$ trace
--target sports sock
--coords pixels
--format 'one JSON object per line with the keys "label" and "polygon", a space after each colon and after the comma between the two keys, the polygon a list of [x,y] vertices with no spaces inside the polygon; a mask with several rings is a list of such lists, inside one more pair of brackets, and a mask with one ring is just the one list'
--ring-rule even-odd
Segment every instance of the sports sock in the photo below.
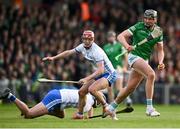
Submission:
{"label": "sports sock", "polygon": [[130,97],[129,95],[126,99],[126,103],[130,103],[131,105],[132,101]]}
{"label": "sports sock", "polygon": [[115,101],[110,104],[113,109],[115,109],[119,106],[118,105]]}
{"label": "sports sock", "polygon": [[152,109],[153,107],[152,103],[152,99],[148,99],[146,100],[147,104],[147,109]]}
{"label": "sports sock", "polygon": [[11,101],[14,102],[16,99],[16,97],[11,93],[10,92],[7,98]]}

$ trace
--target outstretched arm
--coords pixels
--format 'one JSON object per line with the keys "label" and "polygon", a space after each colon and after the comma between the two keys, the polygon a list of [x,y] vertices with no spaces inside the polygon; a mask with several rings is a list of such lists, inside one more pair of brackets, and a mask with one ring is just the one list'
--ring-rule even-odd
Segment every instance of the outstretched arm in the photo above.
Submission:
{"label": "outstretched arm", "polygon": [[63,52],[56,55],[57,56],[48,57],[44,57],[43,60],[44,61],[48,60],[51,61],[61,58],[67,57],[75,53],[76,51],[73,49],[69,50],[67,50]]}

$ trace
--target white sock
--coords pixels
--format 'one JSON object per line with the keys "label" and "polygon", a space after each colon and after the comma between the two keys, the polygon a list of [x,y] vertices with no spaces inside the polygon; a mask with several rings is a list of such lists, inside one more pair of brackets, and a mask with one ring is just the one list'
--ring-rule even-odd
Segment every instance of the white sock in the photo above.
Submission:
{"label": "white sock", "polygon": [[10,101],[14,102],[16,98],[12,93],[9,93],[8,97],[7,97]]}
{"label": "white sock", "polygon": [[147,109],[149,110],[153,108],[152,101],[152,99],[148,99],[146,100],[147,104]]}

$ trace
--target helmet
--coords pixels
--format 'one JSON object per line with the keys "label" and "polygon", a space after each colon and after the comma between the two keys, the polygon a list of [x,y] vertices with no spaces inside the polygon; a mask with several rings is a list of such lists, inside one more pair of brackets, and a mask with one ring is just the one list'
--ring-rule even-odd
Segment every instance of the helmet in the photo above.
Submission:
{"label": "helmet", "polygon": [[112,37],[110,36],[116,37],[116,33],[114,31],[110,31],[107,33],[107,37]]}
{"label": "helmet", "polygon": [[145,10],[144,15],[145,18],[157,18],[157,11],[156,11],[152,9],[147,9],[149,10]]}
{"label": "helmet", "polygon": [[94,32],[90,30],[85,30],[83,33],[82,37],[85,38],[94,38]]}

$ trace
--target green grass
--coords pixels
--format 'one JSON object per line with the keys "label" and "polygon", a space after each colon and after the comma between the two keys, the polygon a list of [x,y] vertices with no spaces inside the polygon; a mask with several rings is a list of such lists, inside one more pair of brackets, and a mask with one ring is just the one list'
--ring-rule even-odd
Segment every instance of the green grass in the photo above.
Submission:
{"label": "green grass", "polygon": [[[139,128],[176,128],[180,127],[180,106],[176,105],[177,106],[168,106],[160,105],[156,106],[157,110],[161,112],[161,116],[152,118],[145,115],[145,105],[135,105],[133,106],[135,110],[134,112],[130,113],[122,114],[118,114],[119,121],[114,121],[109,118],[101,119],[103,118],[97,118],[89,120],[72,120],[71,117],[72,115],[75,111],[75,109],[67,109],[66,112],[66,116],[64,119],[60,119],[52,116],[48,116],[48,115],[34,119],[25,119],[20,116],[20,112],[19,111],[15,106],[14,104],[6,105],[1,105],[0,103],[0,128],[36,128],[88,128]],[[97,114],[101,113],[101,108],[99,108],[95,110],[95,114]],[[120,109],[122,109],[122,105]]]}

